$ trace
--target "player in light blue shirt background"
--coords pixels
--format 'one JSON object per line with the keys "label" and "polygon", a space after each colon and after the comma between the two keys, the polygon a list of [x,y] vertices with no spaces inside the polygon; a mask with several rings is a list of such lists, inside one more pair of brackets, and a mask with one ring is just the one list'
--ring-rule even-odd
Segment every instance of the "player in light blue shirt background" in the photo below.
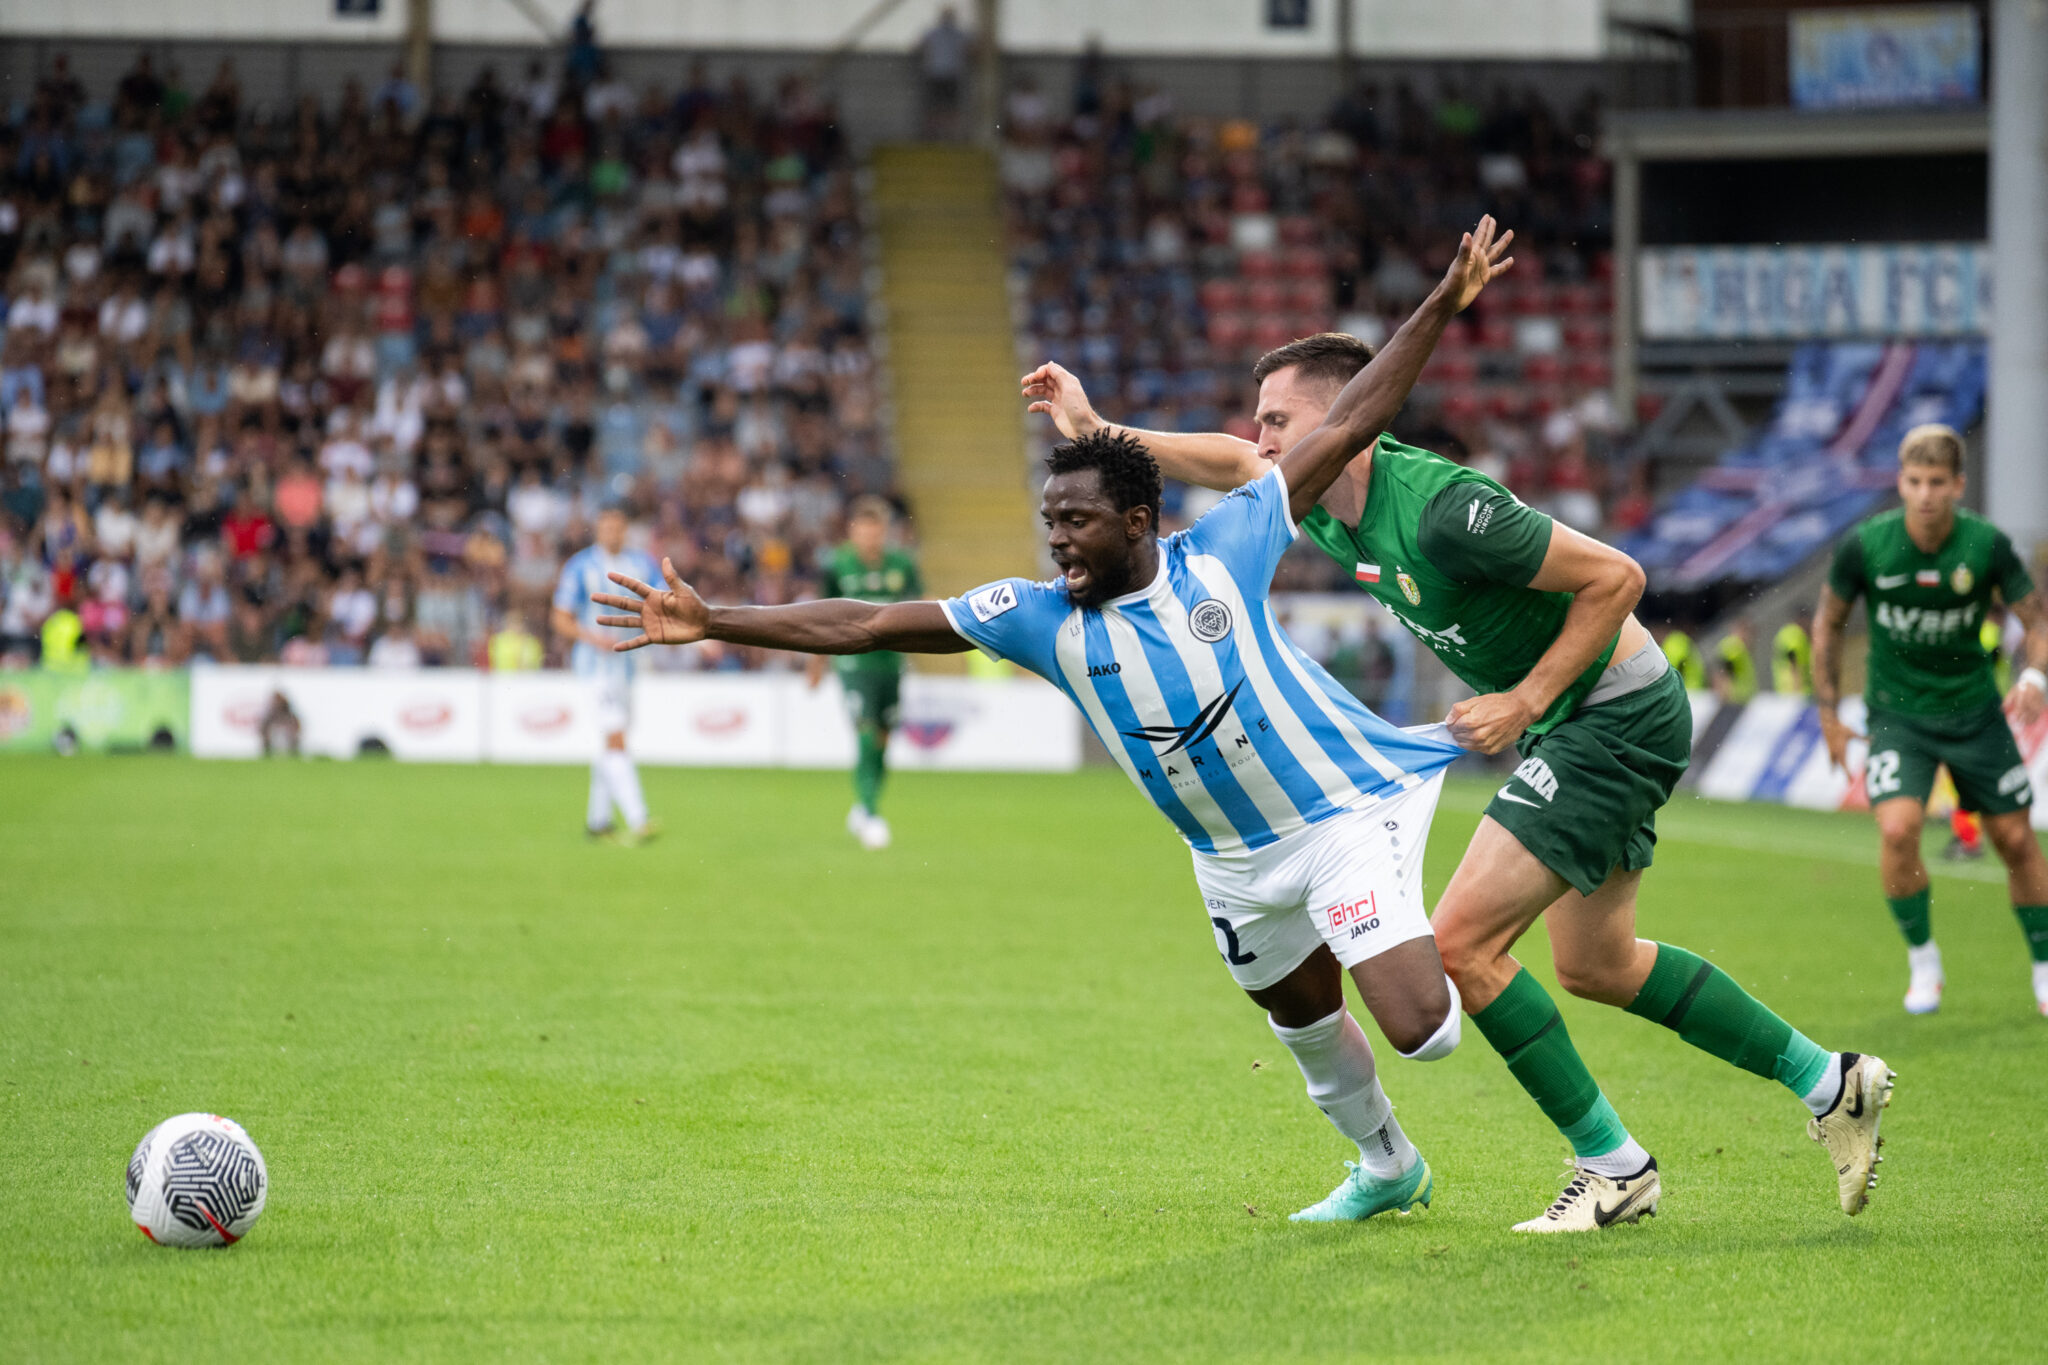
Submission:
{"label": "player in light blue shirt background", "polygon": [[1040,507],[1058,580],[1002,579],[945,602],[868,603],[843,598],[777,607],[710,607],[663,561],[665,590],[623,573],[597,601],[620,612],[598,622],[640,629],[619,650],[710,639],[819,654],[986,651],[1013,660],[1062,687],[1131,778],[1186,838],[1220,956],[1299,1064],[1310,1097],[1360,1154],[1344,1182],[1296,1218],[1347,1222],[1430,1202],[1432,1172],[1393,1117],[1367,1040],[1343,1002],[1346,969],[1393,1047],[1418,1061],[1447,1056],[1459,1039],[1460,1002],[1443,969],[1422,903],[1421,856],[1445,767],[1460,751],[1443,736],[1400,732],[1353,699],[1286,638],[1266,603],[1273,571],[1303,517],[1395,416],[1448,320],[1509,265],[1489,217],[1467,237],[1443,283],[1333,402],[1322,425],[1283,454],[1267,477],[1228,496],[1185,533],[1158,540],[1160,472],[1142,445],[1124,433],[1098,432],[1054,449]]}
{"label": "player in light blue shirt background", "polygon": [[[603,508],[596,521],[596,542],[571,556],[562,567],[552,601],[551,622],[554,633],[573,642],[570,653],[571,667],[589,690],[602,739],[599,752],[593,757],[585,829],[592,838],[612,837],[629,844],[650,838],[656,829],[650,820],[636,767],[626,747],[631,718],[631,686],[636,664],[632,654],[615,652],[611,647],[622,635],[598,622],[600,611],[591,596],[608,588],[608,574],[616,572],[639,578],[657,576],[661,569],[650,554],[626,547],[628,520],[622,507]],[[613,825],[614,804],[624,828]]]}

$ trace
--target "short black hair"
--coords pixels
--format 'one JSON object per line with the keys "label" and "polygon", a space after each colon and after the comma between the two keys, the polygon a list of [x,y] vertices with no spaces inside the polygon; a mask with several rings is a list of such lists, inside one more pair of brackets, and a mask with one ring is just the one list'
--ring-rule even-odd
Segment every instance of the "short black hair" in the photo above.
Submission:
{"label": "short black hair", "polygon": [[1303,379],[1340,388],[1370,363],[1377,352],[1368,343],[1344,333],[1326,332],[1299,339],[1265,353],[1253,366],[1253,381],[1260,383],[1279,370],[1295,366]]}
{"label": "short black hair", "polygon": [[1129,434],[1106,427],[1053,448],[1045,462],[1049,474],[1058,475],[1093,469],[1098,473],[1102,490],[1119,513],[1141,505],[1150,510],[1155,531],[1161,519],[1162,478],[1158,465],[1141,442]]}

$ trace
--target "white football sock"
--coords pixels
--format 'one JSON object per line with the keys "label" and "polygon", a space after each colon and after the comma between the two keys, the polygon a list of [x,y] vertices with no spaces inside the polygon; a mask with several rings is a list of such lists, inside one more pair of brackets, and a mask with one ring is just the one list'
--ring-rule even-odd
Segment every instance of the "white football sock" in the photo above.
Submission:
{"label": "white football sock", "polygon": [[1840,1097],[1843,1081],[1842,1054],[1832,1052],[1821,1076],[1812,1089],[1802,1096],[1803,1101],[1816,1117],[1823,1116],[1833,1108]]}
{"label": "white football sock", "polygon": [[1301,1028],[1287,1028],[1268,1018],[1274,1033],[1292,1054],[1304,1077],[1309,1095],[1340,1133],[1358,1145],[1361,1165],[1376,1178],[1392,1178],[1406,1171],[1416,1159],[1416,1151],[1392,1116],[1392,1107],[1379,1082],[1370,1045],[1348,1010],[1341,1008],[1326,1018]]}
{"label": "white football sock", "polygon": [[628,827],[637,831],[646,825],[648,814],[636,768],[627,751],[606,749],[601,760],[605,770],[606,783]]}
{"label": "white football sock", "polygon": [[590,784],[586,815],[586,829],[600,832],[609,826],[611,818],[611,807],[609,791],[606,783],[603,763],[593,762],[590,769]]}
{"label": "white football sock", "polygon": [[1931,939],[1926,944],[1908,947],[1909,968],[1912,973],[1932,972],[1938,974],[1942,972],[1942,957],[1937,943]]}
{"label": "white football sock", "polygon": [[1449,997],[1449,1008],[1444,1020],[1429,1039],[1412,1051],[1400,1053],[1406,1060],[1433,1061],[1449,1056],[1457,1047],[1461,1037],[1462,1003],[1456,985],[1446,975],[1445,982]]}
{"label": "white football sock", "polygon": [[1611,1178],[1621,1178],[1637,1174],[1649,1163],[1650,1157],[1646,1150],[1631,1136],[1618,1148],[1611,1152],[1595,1157],[1576,1158],[1576,1164],[1580,1169]]}

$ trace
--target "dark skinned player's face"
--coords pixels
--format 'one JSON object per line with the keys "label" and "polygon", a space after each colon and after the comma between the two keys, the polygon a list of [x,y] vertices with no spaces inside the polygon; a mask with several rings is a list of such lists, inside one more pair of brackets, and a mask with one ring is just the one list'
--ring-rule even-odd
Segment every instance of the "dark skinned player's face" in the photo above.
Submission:
{"label": "dark skinned player's face", "polygon": [[1047,528],[1047,544],[1074,603],[1091,607],[1144,585],[1136,581],[1145,548],[1151,545],[1154,533],[1150,509],[1140,506],[1119,512],[1103,492],[1098,471],[1091,469],[1051,476],[1044,488],[1040,513]]}

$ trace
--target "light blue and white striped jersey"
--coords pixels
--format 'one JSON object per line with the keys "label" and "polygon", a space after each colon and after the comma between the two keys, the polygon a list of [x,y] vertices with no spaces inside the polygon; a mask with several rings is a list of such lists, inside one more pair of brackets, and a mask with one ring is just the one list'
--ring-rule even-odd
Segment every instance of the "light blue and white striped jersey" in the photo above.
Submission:
{"label": "light blue and white striped jersey", "polygon": [[[619,639],[630,638],[631,631],[596,626],[597,616],[617,614],[615,609],[592,603],[590,595],[600,592],[624,594],[625,590],[609,581],[607,574],[616,571],[657,587],[663,583],[659,561],[645,552],[625,548],[616,556],[608,555],[595,543],[572,555],[563,565],[552,600],[555,607],[571,612],[583,626],[615,633]],[[598,650],[579,640],[571,651],[571,666],[577,674],[587,676],[632,676],[637,656]]]}
{"label": "light blue and white striped jersey", "polygon": [[988,654],[1018,663],[1066,692],[1125,771],[1198,851],[1226,853],[1255,849],[1384,794],[1418,785],[1464,752],[1446,739],[1398,729],[1369,710],[1285,636],[1267,601],[1271,579],[1281,556],[1298,532],[1289,512],[1284,476],[1277,466],[1262,479],[1233,491],[1190,528],[1162,542],[1158,575],[1150,585],[1091,609],[1073,605],[1062,581],[1001,580],[942,603],[955,631]]}

